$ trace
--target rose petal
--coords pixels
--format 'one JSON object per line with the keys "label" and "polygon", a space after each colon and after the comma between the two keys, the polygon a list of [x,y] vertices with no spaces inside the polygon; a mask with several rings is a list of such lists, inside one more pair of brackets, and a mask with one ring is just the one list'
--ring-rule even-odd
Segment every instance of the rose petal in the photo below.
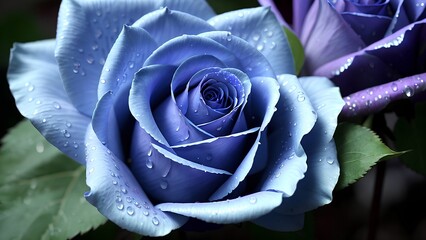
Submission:
{"label": "rose petal", "polygon": [[342,13],[342,16],[345,20],[352,28],[362,39],[366,45],[371,44],[381,39],[385,36],[387,27],[388,27],[391,21],[391,18],[384,16],[380,16],[367,14],[357,13]]}
{"label": "rose petal", "polygon": [[165,213],[153,206],[151,202],[134,177],[122,160],[118,159],[98,140],[91,127],[89,127],[86,140],[87,144],[87,162],[86,183],[90,187],[90,191],[85,194],[86,199],[100,211],[107,218],[121,227],[130,231],[144,235],[151,236],[162,236],[167,234],[174,229],[181,227],[187,220],[187,218],[173,214]]}
{"label": "rose petal", "polygon": [[325,78],[315,77],[306,77],[300,79],[301,84],[309,97],[318,115],[318,118],[313,129],[302,139],[302,143],[308,158],[307,162],[308,168],[304,178],[298,184],[295,192],[291,197],[283,199],[283,203],[277,210],[279,213],[292,215],[297,214],[301,214],[331,202],[332,196],[332,192],[337,182],[339,175],[339,166],[337,158],[336,148],[333,139],[333,135],[337,125],[337,118],[344,104],[339,92],[339,89],[333,85],[331,81]]}
{"label": "rose petal", "polygon": [[254,144],[250,149],[244,159],[242,160],[240,165],[234,173],[232,177],[227,180],[210,198],[211,201],[224,198],[237,188],[240,183],[244,180],[252,168],[255,155],[259,145],[260,137],[262,133],[271,120],[275,110],[275,107],[279,98],[279,87],[275,79],[256,77],[251,79],[253,87],[248,101],[245,113],[247,116],[251,116],[250,122],[254,125],[260,126],[258,137],[256,139]]}
{"label": "rose petal", "polygon": [[225,47],[237,58],[238,64],[229,64],[226,66],[238,69],[247,74],[250,78],[257,77],[266,77],[275,78],[276,74],[275,74],[269,61],[258,51],[252,46],[244,40],[238,37],[234,36],[230,32],[215,31],[213,32],[208,32],[200,34],[199,36],[205,37],[213,40]]}
{"label": "rose petal", "polygon": [[145,30],[153,37],[158,45],[161,45],[169,40],[184,34],[193,35],[208,31],[212,31],[215,29],[205,21],[199,18],[192,15],[181,12],[169,10],[166,6],[166,8],[149,13],[142,17],[137,21],[134,24],[135,27],[143,28]]}
{"label": "rose petal", "polygon": [[404,76],[420,73],[423,69],[418,64],[423,61],[420,55],[419,58],[420,47],[425,35],[423,29],[423,25],[426,24],[426,19],[407,26],[399,31],[361,50],[332,61],[322,66],[315,71],[313,75],[319,75],[331,78],[341,89],[342,95],[346,96],[357,91],[396,80]]}
{"label": "rose petal", "polygon": [[426,73],[416,75],[399,79],[395,81],[373,87],[348,95],[345,99],[346,104],[342,111],[342,116],[349,117],[368,115],[379,111],[383,109],[391,102],[402,99],[423,96],[419,98],[424,101],[424,95],[418,94],[426,90],[426,84],[424,80],[426,77]]}
{"label": "rose petal", "polygon": [[292,195],[296,189],[297,182],[303,178],[307,168],[306,161],[306,155],[301,143],[302,137],[311,131],[317,119],[317,114],[311,104],[309,97],[305,92],[299,82],[296,76],[292,75],[280,75],[277,80],[280,85],[280,99],[277,105],[277,111],[268,127],[268,141],[269,149],[267,157],[268,159],[268,165],[264,173],[261,183],[261,190],[269,190],[282,192],[286,197]]}
{"label": "rose petal", "polygon": [[144,65],[145,66],[160,64],[172,65],[177,66],[181,64],[186,60],[192,57],[202,55],[211,55],[217,58],[221,61],[228,66],[232,66],[238,68],[240,67],[238,60],[235,57],[230,51],[220,44],[208,38],[200,36],[190,35],[182,35],[184,36],[177,37],[165,43],[156,50],[146,61]]}
{"label": "rose petal", "polygon": [[324,0],[319,0],[314,2],[306,17],[301,35],[301,41],[305,48],[304,50],[306,58],[304,68],[310,73],[322,65],[332,60],[358,50],[366,45],[363,42],[360,38],[336,11]]}
{"label": "rose petal", "polygon": [[123,83],[127,87],[131,85],[131,81],[134,75],[142,66],[148,56],[158,47],[153,38],[143,29],[132,26],[126,26],[126,24],[111,49],[106,60],[103,71],[101,73],[98,90],[98,97],[99,99],[109,91],[115,92]]}
{"label": "rose petal", "polygon": [[202,220],[206,222],[221,224],[227,224],[238,223],[257,218],[266,214],[276,207],[281,203],[281,193],[270,192],[266,191],[267,192],[259,192],[234,199],[224,201],[193,203],[163,203],[156,206],[163,211],[176,213],[182,215]]}
{"label": "rose petal", "polygon": [[15,44],[11,52],[11,59],[7,75],[10,87],[18,108],[22,115],[31,120],[33,124],[47,140],[67,155],[81,164],[85,164],[84,144],[84,140],[86,129],[90,122],[90,118],[82,114],[73,106],[64,90],[63,85],[54,56],[55,40],[46,40],[22,44]]}
{"label": "rose petal", "polygon": [[[256,137],[256,134],[259,128],[254,128],[246,131],[221,137],[211,138],[203,141],[180,145],[172,147],[176,154],[181,157],[196,163],[211,167],[225,170],[229,172],[234,172],[239,163],[239,159],[243,159],[247,152],[243,151],[249,149],[253,144]],[[239,149],[239,151],[235,151],[235,149]]]}
{"label": "rose petal", "polygon": [[162,6],[167,6],[171,9],[184,11],[196,16],[207,17],[211,17],[215,15],[211,9],[205,1],[194,4],[189,0],[175,1],[171,0],[165,1],[151,1],[147,0],[139,1],[120,1],[114,0],[100,1],[70,0],[66,0],[62,2],[59,13],[57,35],[57,45],[55,55],[58,61],[59,68],[64,82],[64,86],[72,102],[78,110],[90,117],[97,101],[97,88],[102,67],[109,52],[124,24],[130,25],[136,20],[145,14],[158,9]]}
{"label": "rose petal", "polygon": [[268,8],[259,7],[261,8],[238,10],[221,14],[208,20],[217,30],[228,31],[233,35],[244,39],[265,56],[269,60],[272,67],[276,74],[290,73],[295,74],[295,65],[289,43],[281,25],[280,25],[272,11]]}
{"label": "rose petal", "polygon": [[145,131],[136,125],[133,135],[131,154],[131,168],[133,173],[145,191],[154,199],[164,202],[185,202],[204,201],[210,196],[216,187],[223,183],[231,174],[223,170],[202,165],[185,159],[178,155],[157,145]]}

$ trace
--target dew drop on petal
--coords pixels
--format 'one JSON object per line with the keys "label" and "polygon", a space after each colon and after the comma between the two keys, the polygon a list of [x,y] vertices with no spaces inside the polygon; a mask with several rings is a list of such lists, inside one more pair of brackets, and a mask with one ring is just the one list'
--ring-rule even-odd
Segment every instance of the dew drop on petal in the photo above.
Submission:
{"label": "dew drop on petal", "polygon": [[326,160],[329,165],[330,163],[330,165],[334,163],[334,159],[329,157],[330,158],[326,158],[328,159]]}
{"label": "dew drop on petal", "polygon": [[396,92],[398,89],[398,87],[396,83],[392,83],[391,86],[392,91]]}
{"label": "dew drop on petal", "polygon": [[155,226],[158,226],[159,225],[159,221],[157,217],[153,217],[152,222]]}
{"label": "dew drop on petal", "polygon": [[133,208],[130,206],[128,206],[126,210],[127,214],[131,216],[133,216],[135,212]]}
{"label": "dew drop on petal", "polygon": [[124,208],[124,204],[122,203],[118,203],[117,206],[118,211],[119,210],[123,210]]}
{"label": "dew drop on petal", "polygon": [[167,190],[168,184],[166,180],[162,180],[160,183],[160,185],[161,189],[165,190],[166,188]]}
{"label": "dew drop on petal", "polygon": [[255,204],[257,202],[257,198],[253,196],[251,197],[250,197],[249,201],[251,204]]}
{"label": "dew drop on petal", "polygon": [[407,97],[412,97],[414,95],[414,91],[410,86],[406,86],[404,89],[404,92]]}
{"label": "dew drop on petal", "polygon": [[153,167],[153,163],[151,159],[149,158],[147,159],[146,160],[146,167],[150,169],[154,168]]}

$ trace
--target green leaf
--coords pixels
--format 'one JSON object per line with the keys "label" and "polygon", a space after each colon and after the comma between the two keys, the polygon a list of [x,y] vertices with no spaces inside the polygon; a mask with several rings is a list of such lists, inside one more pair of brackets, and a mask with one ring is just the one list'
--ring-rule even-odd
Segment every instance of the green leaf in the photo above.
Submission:
{"label": "green leaf", "polygon": [[396,152],[386,146],[374,132],[365,127],[348,123],[341,123],[337,128],[334,137],[336,144],[341,171],[339,179],[336,188],[341,189],[355,182],[366,174],[366,172],[374,166],[379,160],[398,156],[406,152]]}
{"label": "green leaf", "polygon": [[67,239],[103,224],[106,220],[97,210],[84,199],[83,194],[87,189],[85,182],[85,168],[71,160],[46,141],[32,125],[29,121],[23,121],[10,131],[2,141],[2,146],[0,150],[0,232],[3,239]]}
{"label": "green leaf", "polygon": [[291,48],[295,65],[295,69],[296,75],[298,75],[303,67],[305,55],[304,54],[304,50],[302,45],[300,41],[296,35],[289,29],[285,27],[284,26],[284,30]]}
{"label": "green leaf", "polygon": [[404,163],[412,169],[422,174],[426,175],[426,143],[425,139],[426,133],[426,104],[417,104],[416,107],[416,114],[415,118],[410,121],[401,117],[397,122],[395,128],[396,145],[398,149],[410,149],[413,150],[400,157]]}

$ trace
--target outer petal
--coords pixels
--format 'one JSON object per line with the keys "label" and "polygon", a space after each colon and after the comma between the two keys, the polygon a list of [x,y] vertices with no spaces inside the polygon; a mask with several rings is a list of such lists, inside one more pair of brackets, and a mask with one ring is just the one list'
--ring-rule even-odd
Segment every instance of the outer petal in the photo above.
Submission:
{"label": "outer petal", "polygon": [[195,203],[163,203],[156,206],[163,211],[175,213],[202,220],[206,222],[221,224],[227,224],[238,223],[249,220],[255,219],[268,213],[280,204],[282,197],[280,193],[264,191],[266,192],[259,192],[234,199],[224,201]]}
{"label": "outer petal", "polygon": [[8,71],[8,78],[11,90],[15,98],[17,106],[23,116],[30,119],[34,125],[44,136],[52,144],[72,158],[80,163],[84,164],[85,160],[84,147],[84,138],[86,129],[91,119],[83,115],[71,104],[63,88],[63,86],[54,57],[55,40],[48,40],[23,44],[16,44],[11,52],[11,59]]}
{"label": "outer petal", "polygon": [[324,65],[313,74],[329,77],[337,85],[341,88],[342,95],[346,96],[352,93],[371,87],[397,80],[403,76],[408,76],[425,71],[421,66],[425,61],[424,52],[420,48],[426,37],[426,32],[423,27],[426,23],[426,19],[407,26],[395,33],[361,50],[337,59]]}
{"label": "outer petal", "polygon": [[124,229],[144,235],[155,236],[162,236],[167,234],[172,230],[180,227],[185,223],[187,219],[183,217],[163,212],[154,207],[129,170],[122,160],[116,158],[97,138],[90,125],[87,136],[87,165],[86,180],[87,184],[90,188],[89,192],[85,194],[86,199],[100,211],[106,217]]}
{"label": "outer petal", "polygon": [[59,15],[57,34],[58,44],[55,55],[57,58],[66,91],[72,102],[79,110],[90,117],[97,101],[97,88],[102,67],[109,52],[124,24],[130,25],[136,20],[145,14],[153,11],[165,6],[175,10],[180,10],[201,17],[213,17],[214,13],[205,1],[200,1],[195,4],[190,0],[174,1],[170,0],[158,1],[154,1],[144,0],[140,1],[110,0],[104,1],[66,0],[62,2]]}
{"label": "outer petal", "polygon": [[268,138],[268,145],[269,149],[268,154],[268,165],[263,179],[261,185],[261,190],[281,191],[286,197],[292,195],[296,189],[296,185],[303,177],[307,169],[305,152],[301,145],[302,137],[309,133],[317,120],[316,112],[312,106],[307,94],[300,85],[296,76],[292,75],[281,75],[277,78],[280,85],[280,100],[277,105],[277,110],[268,128],[269,135]]}
{"label": "outer petal", "polygon": [[278,74],[288,73],[293,74],[295,73],[295,66],[290,46],[282,28],[273,13],[269,8],[255,8],[253,9],[247,9],[224,13],[209,20],[209,23],[213,25],[216,29],[230,32],[234,35],[240,37],[248,42],[265,56],[270,62],[274,71]]}
{"label": "outer petal", "polygon": [[305,65],[306,70],[310,73],[325,63],[355,51],[365,46],[363,42],[360,38],[351,28],[340,15],[337,11],[336,11],[324,0],[315,1],[306,17],[310,21],[305,21],[302,34],[301,35],[301,41],[305,49],[306,60]]}
{"label": "outer petal", "polygon": [[239,63],[238,65],[234,65],[228,64],[229,67],[233,67],[238,69],[242,71],[247,74],[250,78],[257,77],[266,77],[275,78],[276,74],[274,72],[270,62],[258,51],[252,46],[244,40],[238,37],[234,36],[228,32],[216,31],[199,34],[200,36],[210,38],[224,46],[236,57]]}
{"label": "outer petal", "polygon": [[303,138],[302,142],[308,157],[308,169],[303,179],[299,182],[295,193],[291,197],[283,199],[282,205],[278,208],[278,212],[285,214],[302,214],[330,202],[332,198],[332,192],[337,182],[339,175],[339,167],[335,145],[332,138],[337,124],[337,118],[344,104],[339,92],[339,89],[333,85],[331,81],[325,78],[313,77],[308,77],[299,79],[302,85],[318,114],[318,119],[313,129]]}
{"label": "outer petal", "polygon": [[407,77],[391,82],[373,87],[348,95],[345,99],[346,103],[342,111],[342,116],[347,117],[361,116],[371,114],[379,111],[385,108],[389,103],[400,99],[416,97],[423,100],[425,99],[425,93],[421,94],[420,93],[426,91],[426,73],[419,74]]}
{"label": "outer petal", "polygon": [[154,38],[158,45],[162,45],[164,42],[168,41],[173,38],[180,36],[184,34],[193,35],[208,31],[212,31],[215,29],[205,21],[192,15],[181,12],[171,10],[165,7],[164,9],[152,12],[144,16],[134,23],[134,27],[135,26],[145,29]]}

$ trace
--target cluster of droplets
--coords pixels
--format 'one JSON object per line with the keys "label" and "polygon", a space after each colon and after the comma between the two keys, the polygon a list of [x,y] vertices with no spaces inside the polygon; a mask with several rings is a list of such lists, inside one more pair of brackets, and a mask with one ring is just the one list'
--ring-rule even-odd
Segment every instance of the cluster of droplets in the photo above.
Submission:
{"label": "cluster of droplets", "polygon": [[396,37],[396,38],[389,42],[387,43],[383,43],[385,44],[375,46],[374,49],[387,48],[388,48],[400,45],[403,42],[405,34],[403,32],[402,34]]}
{"label": "cluster of droplets", "polygon": [[332,74],[337,76],[339,75],[349,68],[353,62],[353,57],[349,58],[348,58],[345,63],[336,70],[331,72],[333,73]]}
{"label": "cluster of droplets", "polygon": [[[159,187],[164,190],[168,189],[168,186],[169,184],[166,178],[170,172],[172,164],[173,163],[169,160],[168,164],[166,167],[165,166],[161,175],[162,178],[160,180]],[[153,146],[149,147],[145,161],[145,165],[148,169],[152,169],[154,168],[154,164],[152,159],[154,154],[153,147],[151,147]]]}
{"label": "cluster of droplets", "polygon": [[271,50],[275,49],[277,44],[275,41],[271,40],[274,35],[274,32],[271,30],[267,28],[264,28],[261,32],[257,32],[253,33],[249,42],[254,46],[255,46],[257,50],[261,52],[268,48]]}
{"label": "cluster of droplets", "polygon": [[405,78],[391,83],[385,84],[367,89],[356,93],[349,96],[345,97],[345,105],[343,109],[343,114],[351,116],[358,115],[367,113],[371,111],[377,111],[384,108],[389,102],[400,99],[405,98],[411,98],[418,92],[424,91],[426,88],[426,84],[422,78],[417,76],[412,76],[414,77]]}

